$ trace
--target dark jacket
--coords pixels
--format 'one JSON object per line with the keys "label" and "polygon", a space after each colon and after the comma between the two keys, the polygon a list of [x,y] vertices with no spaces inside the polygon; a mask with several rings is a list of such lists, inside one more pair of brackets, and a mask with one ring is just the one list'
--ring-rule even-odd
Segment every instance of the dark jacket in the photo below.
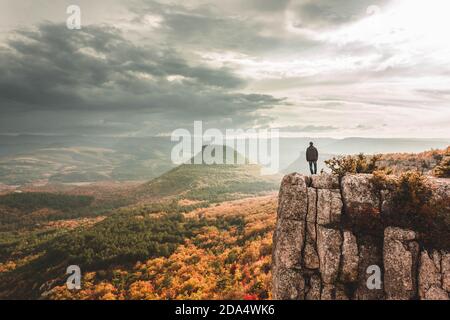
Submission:
{"label": "dark jacket", "polygon": [[307,148],[306,153],[306,159],[308,162],[311,161],[318,161],[318,150],[313,146],[311,146]]}

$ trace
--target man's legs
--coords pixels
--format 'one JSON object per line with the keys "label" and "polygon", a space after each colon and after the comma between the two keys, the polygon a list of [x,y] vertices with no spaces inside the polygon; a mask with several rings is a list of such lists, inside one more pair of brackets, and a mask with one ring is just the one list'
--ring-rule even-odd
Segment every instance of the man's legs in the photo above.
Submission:
{"label": "man's legs", "polygon": [[311,175],[314,174],[313,165],[313,161],[309,161],[309,164]]}
{"label": "man's legs", "polygon": [[314,174],[317,174],[317,161],[314,161],[313,165],[314,163]]}

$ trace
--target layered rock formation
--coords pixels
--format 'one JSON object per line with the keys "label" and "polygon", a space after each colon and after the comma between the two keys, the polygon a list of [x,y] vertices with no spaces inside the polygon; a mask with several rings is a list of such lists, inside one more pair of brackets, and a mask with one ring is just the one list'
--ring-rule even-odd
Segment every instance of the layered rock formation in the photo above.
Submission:
{"label": "layered rock formation", "polygon": [[[393,225],[385,225],[383,218],[384,211],[391,210],[388,203],[389,191],[376,192],[370,175],[348,175],[339,180],[336,176],[325,174],[309,177],[298,174],[291,174],[284,178],[280,189],[278,214],[273,246],[273,295],[275,299],[324,300],[371,299],[449,299],[450,287],[450,248],[432,248],[424,246],[420,234],[414,230],[406,229]],[[433,183],[433,193],[450,206],[450,181],[440,180]]]}

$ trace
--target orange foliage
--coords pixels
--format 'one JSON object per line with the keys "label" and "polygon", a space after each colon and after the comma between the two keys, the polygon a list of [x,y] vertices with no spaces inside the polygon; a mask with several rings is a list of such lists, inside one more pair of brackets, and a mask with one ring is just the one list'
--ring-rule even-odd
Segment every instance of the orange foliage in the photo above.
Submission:
{"label": "orange foliage", "polygon": [[[50,293],[50,299],[126,299],[141,300],[164,299],[243,299],[250,300],[271,298],[271,261],[272,233],[275,222],[276,196],[262,197],[224,203],[210,209],[203,209],[201,213],[209,218],[230,215],[244,217],[245,226],[242,231],[235,227],[228,230],[220,230],[214,226],[202,228],[194,238],[188,240],[167,258],[161,257],[138,263],[129,270],[114,270],[109,280],[100,279],[98,273],[89,273],[84,276],[81,290],[70,292],[64,286],[56,287]],[[198,212],[186,214],[190,218],[196,219]]]}

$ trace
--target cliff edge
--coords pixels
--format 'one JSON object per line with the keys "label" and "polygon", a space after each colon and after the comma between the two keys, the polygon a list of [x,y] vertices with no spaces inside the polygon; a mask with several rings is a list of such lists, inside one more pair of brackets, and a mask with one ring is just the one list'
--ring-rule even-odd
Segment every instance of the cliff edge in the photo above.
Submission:
{"label": "cliff edge", "polygon": [[371,174],[347,175],[341,178],[329,174],[325,174],[308,177],[296,173],[285,176],[281,184],[276,228],[273,240],[273,257],[272,266],[274,299],[311,300],[372,300],[385,299],[406,300],[415,299],[448,300],[450,292],[450,231],[447,224],[450,213],[450,180],[429,178],[428,185],[433,203],[439,203],[440,217],[444,216],[443,220],[437,224],[441,233],[437,240],[430,240],[431,236],[437,233],[433,230],[434,224],[427,225],[425,220],[415,220],[407,215],[401,216],[403,210],[392,203],[391,190],[378,187],[374,178]]}

